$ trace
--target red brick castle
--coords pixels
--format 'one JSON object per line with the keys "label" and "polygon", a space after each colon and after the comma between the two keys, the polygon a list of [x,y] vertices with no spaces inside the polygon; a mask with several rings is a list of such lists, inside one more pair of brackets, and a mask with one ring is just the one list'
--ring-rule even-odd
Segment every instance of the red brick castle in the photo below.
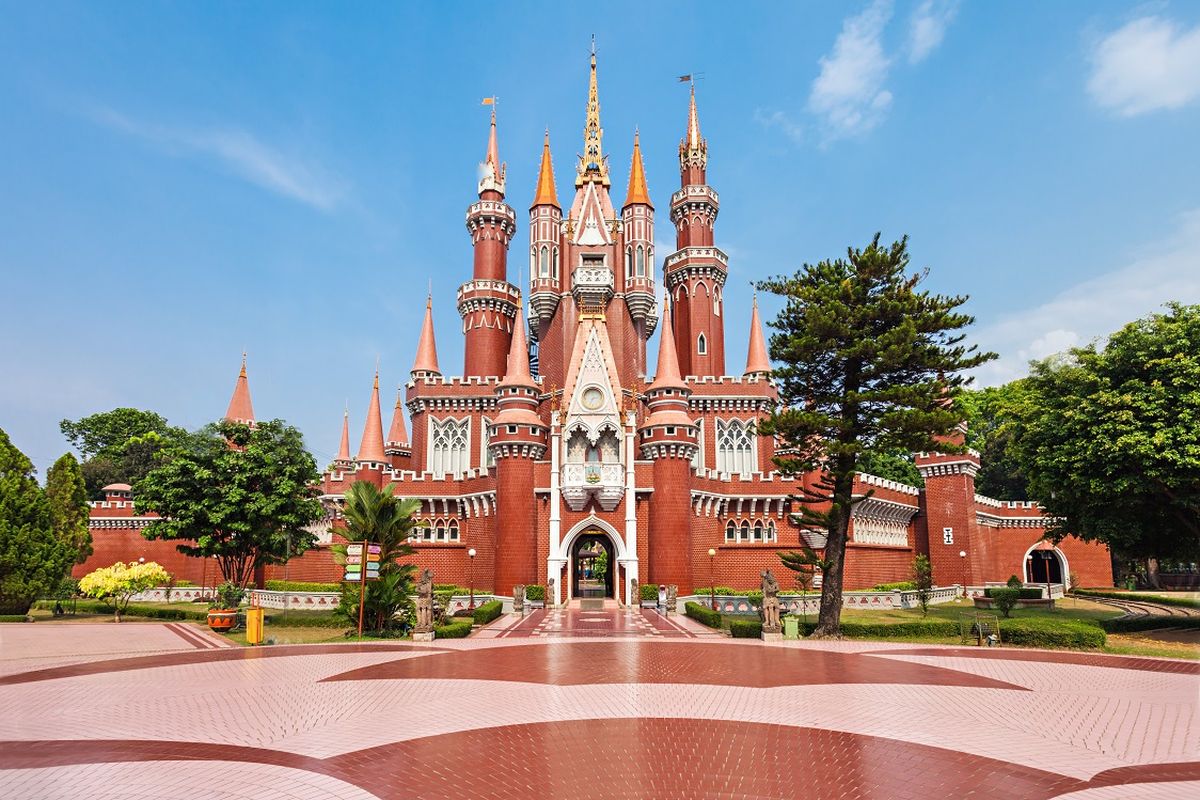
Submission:
{"label": "red brick castle", "polygon": [[[580,565],[606,551],[605,591],[620,602],[629,602],[632,582],[677,584],[682,595],[711,582],[746,589],[767,566],[780,573],[777,551],[824,544],[792,523],[794,483],[772,470],[773,441],[753,429],[777,398],[756,304],[749,320],[749,349],[741,371],[726,373],[724,297],[729,257],[715,244],[719,194],[707,183],[708,145],[702,135],[693,87],[679,148],[680,188],[668,198],[668,220],[675,232],[675,251],[661,257],[661,287],[654,243],[655,212],[635,131],[624,201],[614,206],[593,54],[590,68],[583,154],[574,166],[574,193],[567,207],[560,204],[547,132],[529,214],[529,287],[526,295],[509,280],[508,256],[517,228],[517,214],[506,201],[506,170],[500,160],[494,111],[477,198],[467,209],[466,224],[473,248],[473,273],[456,294],[464,341],[464,376],[442,375],[435,342],[432,300],[427,301],[417,355],[385,435],[377,374],[358,451],[351,456],[348,414],[343,420],[340,450],[319,487],[330,514],[318,533],[330,543],[342,494],[354,480],[395,485],[397,494],[421,500],[422,536],[416,541],[418,565],[433,567],[437,582],[462,582],[510,596],[514,584],[552,584],[558,604],[577,597]],[[1073,571],[1084,585],[1111,585],[1108,550],[1069,539],[1056,548],[1041,542],[1045,520],[1037,504],[994,500],[974,494],[979,455],[960,455],[918,454],[915,459],[927,486],[921,489],[862,474],[859,491],[872,495],[855,507],[844,582],[848,590],[908,578],[915,553],[929,553],[938,585],[976,585],[1018,574],[1031,581],[1061,582]],[[199,582],[200,564],[180,564],[171,544],[140,540],[125,486],[120,486],[92,512],[97,554],[79,572],[143,553]],[[289,564],[292,579],[336,580],[340,575],[323,545]],[[253,420],[244,366],[227,416]],[[657,329],[660,344],[652,373],[647,364],[647,342]]]}

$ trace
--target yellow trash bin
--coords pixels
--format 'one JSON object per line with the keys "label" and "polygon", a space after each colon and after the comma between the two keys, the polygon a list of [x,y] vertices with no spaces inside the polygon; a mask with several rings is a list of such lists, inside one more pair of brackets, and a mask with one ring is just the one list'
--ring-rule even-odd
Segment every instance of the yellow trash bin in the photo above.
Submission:
{"label": "yellow trash bin", "polygon": [[784,617],[783,616],[784,634],[784,639],[799,639],[799,620],[793,616],[789,615]]}
{"label": "yellow trash bin", "polygon": [[264,611],[262,607],[249,607],[246,612],[246,632],[248,644],[255,645],[261,645],[264,639]]}

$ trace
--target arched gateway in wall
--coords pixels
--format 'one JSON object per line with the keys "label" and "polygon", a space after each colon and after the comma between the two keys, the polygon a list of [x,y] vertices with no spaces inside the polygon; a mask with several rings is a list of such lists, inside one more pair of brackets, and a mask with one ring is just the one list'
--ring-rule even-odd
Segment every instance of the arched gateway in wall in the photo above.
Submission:
{"label": "arched gateway in wall", "polygon": [[[568,556],[562,580],[567,602],[582,597],[624,599],[629,576],[625,574],[626,547],[623,539],[611,525],[598,517],[591,516],[572,527],[563,539],[561,551]],[[595,567],[598,560],[603,562],[603,575],[596,575]],[[592,569],[589,577],[587,569],[589,562]]]}

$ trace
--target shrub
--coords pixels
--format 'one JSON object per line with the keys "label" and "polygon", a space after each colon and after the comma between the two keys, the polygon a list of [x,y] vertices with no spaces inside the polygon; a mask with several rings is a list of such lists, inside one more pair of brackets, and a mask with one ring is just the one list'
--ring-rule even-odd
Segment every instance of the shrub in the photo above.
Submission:
{"label": "shrub", "polygon": [[498,618],[502,613],[503,603],[498,600],[493,600],[483,604],[476,608],[473,615],[475,624],[484,625]]}
{"label": "shrub", "polygon": [[27,615],[13,614],[4,614],[0,616],[0,623],[21,623],[30,622],[31,620]]}
{"label": "shrub", "polygon": [[1021,589],[1023,586],[1023,581],[1015,575],[1010,575],[1010,577],[1006,583],[1007,588],[1014,589]]}
{"label": "shrub", "polygon": [[[166,608],[154,605],[130,603],[123,612],[124,616],[142,617],[155,619],[205,621],[207,617],[207,612],[199,610]],[[113,613],[113,606],[103,601],[85,601],[77,602],[76,611],[84,613],[98,613],[109,614]],[[39,601],[35,607],[48,610],[53,608],[53,601]]]}
{"label": "shrub", "polygon": [[238,608],[246,593],[244,588],[231,581],[226,581],[216,588],[216,593],[209,606],[210,610],[234,610]]}
{"label": "shrub", "polygon": [[169,583],[170,576],[165,569],[155,562],[131,562],[127,564],[118,562],[108,567],[98,569],[84,576],[79,582],[79,591],[83,594],[100,599],[112,598],[116,622],[120,622],[121,614],[126,611],[133,595],[151,588]]}
{"label": "shrub", "polygon": [[762,590],[747,590],[744,594],[751,605],[756,608],[760,608],[762,603],[763,595]]}
{"label": "shrub", "polygon": [[472,625],[470,621],[464,620],[457,620],[444,625],[434,627],[435,639],[442,639],[465,638],[471,633]]}
{"label": "shrub", "polygon": [[724,586],[714,586],[710,592],[710,587],[693,587],[693,595],[702,596],[707,596],[711,594],[719,596],[730,596],[742,594],[741,592],[730,587]]}
{"label": "shrub", "polygon": [[687,602],[685,605],[685,614],[688,616],[709,627],[716,628],[720,628],[722,624],[721,614],[717,611],[713,610],[694,602]]}
{"label": "shrub", "polygon": [[1186,617],[1159,615],[1124,617],[1113,619],[1099,620],[1098,624],[1108,633],[1126,633],[1167,628],[1200,629],[1200,617]]}
{"label": "shrub", "polygon": [[730,625],[730,631],[733,638],[760,638],[762,631],[762,625],[761,621],[752,619],[733,619]]}
{"label": "shrub", "polygon": [[1200,603],[1185,597],[1166,597],[1152,594],[1090,589],[1078,589],[1074,592],[1079,595],[1115,599],[1121,599],[1133,601],[1155,603],[1163,605],[1193,608],[1200,608]]}
{"label": "shrub", "polygon": [[265,616],[265,624],[281,627],[304,627],[309,628],[318,627],[341,628],[346,627],[345,620],[339,617],[330,611],[296,611],[281,611]]}
{"label": "shrub", "polygon": [[996,587],[985,588],[985,597],[994,598],[994,592],[1001,592],[1016,591],[1018,599],[1026,600],[1031,599],[1042,599],[1043,593],[1041,589],[1037,588],[1018,588],[1008,587],[1004,588]]}
{"label": "shrub", "polygon": [[[842,635],[846,638],[859,639],[917,638],[951,638],[959,636],[958,623],[948,620],[936,620],[924,619],[918,621],[894,623],[842,623],[841,628]],[[815,622],[802,623],[801,628],[805,635],[809,634],[818,626]]]}
{"label": "shrub", "polygon": [[544,602],[546,587],[542,585],[533,584],[526,586],[525,597],[527,601],[533,601]]}
{"label": "shrub", "polygon": [[1020,590],[1009,588],[1003,589],[989,589],[985,591],[985,595],[991,599],[994,607],[1001,612],[1004,617],[1008,618],[1020,595]]}
{"label": "shrub", "polygon": [[1004,622],[1000,627],[1000,636],[1002,641],[1010,644],[1036,647],[1091,648],[1100,648],[1106,644],[1106,631],[1099,625],[1092,621],[1064,619],[1023,618]]}
{"label": "shrub", "polygon": [[902,581],[898,582],[877,584],[870,591],[879,592],[902,591],[908,591],[915,590],[917,587],[914,581]]}
{"label": "shrub", "polygon": [[300,581],[269,580],[265,584],[265,589],[271,591],[290,592],[340,593],[342,586],[338,583],[308,582]]}
{"label": "shrub", "polygon": [[642,600],[657,601],[658,597],[658,584],[641,584],[639,589],[640,599]]}

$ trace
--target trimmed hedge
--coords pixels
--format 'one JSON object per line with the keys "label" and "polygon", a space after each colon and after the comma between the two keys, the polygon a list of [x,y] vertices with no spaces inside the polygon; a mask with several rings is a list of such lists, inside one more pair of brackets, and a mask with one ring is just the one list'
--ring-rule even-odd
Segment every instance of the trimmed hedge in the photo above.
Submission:
{"label": "trimmed hedge", "polygon": [[265,589],[270,591],[295,592],[340,593],[342,585],[338,583],[311,582],[276,580],[268,580],[265,584]]}
{"label": "trimmed hedge", "polygon": [[731,587],[725,586],[714,586],[710,592],[710,587],[694,587],[692,594],[697,596],[714,594],[718,596],[734,596],[743,594],[742,590],[736,590]]}
{"label": "trimmed hedge", "polygon": [[[143,604],[130,604],[121,617],[141,617],[155,619],[174,620],[207,621],[207,611],[164,608]],[[76,612],[106,614],[110,615],[114,613],[113,607],[100,601],[91,601],[81,600],[76,603]],[[54,604],[49,601],[40,601],[34,605],[40,609],[52,609]]]}
{"label": "trimmed hedge", "polygon": [[685,614],[688,616],[709,627],[718,629],[722,627],[722,621],[721,614],[717,611],[713,610],[694,602],[687,602],[685,605]]}
{"label": "trimmed hedge", "polygon": [[0,623],[23,623],[32,621],[27,615],[9,614],[0,615]]}
{"label": "trimmed hedge", "polygon": [[502,613],[503,605],[501,601],[497,600],[492,600],[481,605],[475,609],[473,617],[475,624],[484,625],[498,618]]}
{"label": "trimmed hedge", "polygon": [[639,588],[640,599],[643,600],[657,601],[658,597],[658,584],[641,584]]}
{"label": "trimmed hedge", "polygon": [[1162,597],[1155,594],[1123,592],[1088,589],[1078,589],[1072,593],[1078,595],[1142,602],[1157,603],[1163,605],[1191,608],[1200,608],[1200,603],[1183,597]]}
{"label": "trimmed hedge", "polygon": [[525,591],[525,597],[527,601],[533,601],[544,602],[546,587],[543,585],[534,584],[532,585],[527,585]]}
{"label": "trimmed hedge", "polygon": [[1160,615],[1151,615],[1147,616],[1124,617],[1113,619],[1100,620],[1099,624],[1107,633],[1125,633],[1168,628],[1200,629],[1200,617],[1187,617]]}
{"label": "trimmed hedge", "polygon": [[1091,621],[1063,619],[1053,620],[1034,618],[1020,618],[1001,621],[1000,636],[1003,643],[1035,647],[1057,647],[1079,649],[1104,647],[1106,640],[1105,628]]}
{"label": "trimmed hedge", "polygon": [[[1043,593],[1041,589],[1031,588],[1020,588],[1014,590],[1018,592],[1018,599],[1024,600],[1031,599],[1042,599]],[[993,598],[993,592],[999,591],[1004,592],[1011,590],[1007,587],[990,587],[985,589],[984,596],[988,598]]]}
{"label": "trimmed hedge", "polygon": [[902,582],[884,583],[878,584],[872,587],[871,591],[878,592],[903,591],[915,590],[917,588],[915,582],[911,581],[900,581]]}
{"label": "trimmed hedge", "polygon": [[[845,638],[858,639],[916,638],[945,638],[958,637],[960,633],[958,623],[948,620],[923,619],[918,621],[894,623],[852,623],[842,622],[841,627],[842,634]],[[804,635],[810,635],[817,626],[817,622],[801,623],[801,629]]]}
{"label": "trimmed hedge", "polygon": [[472,627],[472,622],[465,620],[457,620],[442,626],[434,626],[435,639],[465,638],[471,633]]}
{"label": "trimmed hedge", "polygon": [[730,625],[730,632],[733,638],[760,638],[762,631],[762,624],[760,620],[748,619],[733,619]]}

